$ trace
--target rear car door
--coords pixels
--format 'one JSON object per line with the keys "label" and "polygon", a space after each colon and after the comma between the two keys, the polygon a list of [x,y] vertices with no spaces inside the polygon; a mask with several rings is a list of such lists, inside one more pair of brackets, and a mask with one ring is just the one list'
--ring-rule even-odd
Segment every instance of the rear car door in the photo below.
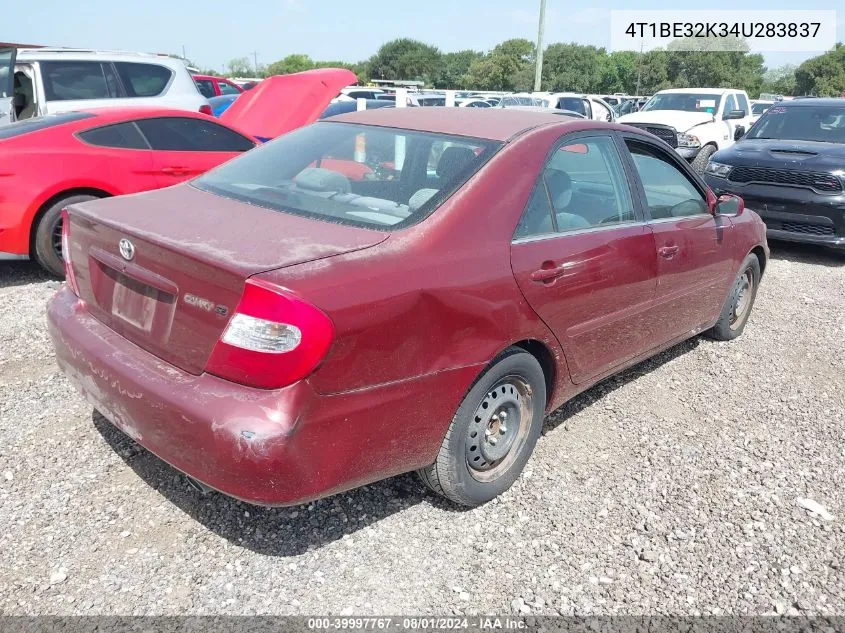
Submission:
{"label": "rear car door", "polygon": [[152,163],[160,187],[172,185],[197,176],[255,146],[255,142],[236,132],[209,119],[186,117],[159,117],[155,118],[140,119],[135,122],[152,150]]}
{"label": "rear car door", "polygon": [[47,115],[106,105],[111,106],[121,105],[120,98],[123,94],[112,64],[108,62],[90,61],[48,61],[39,62],[40,73],[46,102],[42,109]]}
{"label": "rear car door", "polygon": [[0,48],[0,125],[11,122],[14,118],[14,90],[13,86],[16,55],[16,48],[12,47]]}
{"label": "rear car door", "polygon": [[700,328],[715,318],[725,298],[729,281],[733,279],[731,246],[732,228],[730,218],[712,215],[706,187],[676,154],[642,137],[626,134],[625,141],[636,174],[635,183],[648,217],[655,241],[658,276],[657,291],[660,331],[665,342]]}
{"label": "rear car door", "polygon": [[653,347],[649,331],[653,325],[650,313],[655,296],[657,275],[653,235],[628,184],[631,175],[622,160],[613,134],[566,135],[553,151],[538,179],[511,246],[511,263],[516,280],[527,301],[554,333],[563,347],[573,382],[579,383],[609,372],[615,367]]}

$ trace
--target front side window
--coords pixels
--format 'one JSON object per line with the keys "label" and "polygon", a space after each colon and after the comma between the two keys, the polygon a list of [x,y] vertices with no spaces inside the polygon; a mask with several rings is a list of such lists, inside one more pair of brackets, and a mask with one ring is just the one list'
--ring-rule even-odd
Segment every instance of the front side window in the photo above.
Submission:
{"label": "front side window", "polygon": [[562,145],[550,158],[540,177],[515,235],[519,237],[613,225],[634,221],[635,217],[630,190],[625,179],[620,158],[613,141],[609,136],[587,138]]}
{"label": "front side window", "polygon": [[341,123],[322,122],[296,130],[231,161],[193,181],[194,186],[212,193],[274,210],[328,221],[384,230],[414,224],[432,212],[471,177],[493,154],[501,144],[495,142],[399,129]]}
{"label": "front side window", "polygon": [[745,112],[746,116],[750,114],[750,107],[747,98],[744,94],[738,94],[736,96],[738,104],[739,109],[741,109]]}
{"label": "front side window", "polygon": [[630,141],[626,141],[644,189],[647,203],[652,219],[665,219],[691,216],[709,213],[708,205],[703,195],[684,173],[667,157],[661,151],[646,144]]}
{"label": "front side window", "polygon": [[731,112],[740,109],[735,95],[729,95],[726,101],[724,113],[726,115]]}
{"label": "front side window", "polygon": [[103,65],[99,62],[73,61],[60,62],[52,61],[40,62],[42,78],[47,101],[63,101],[105,99],[119,96],[110,91]]}
{"label": "front side window", "polygon": [[218,86],[220,90],[221,95],[225,95],[240,94],[240,90],[239,90],[233,85],[227,82],[223,81],[218,81]]}
{"label": "front side window", "polygon": [[154,64],[126,62],[115,62],[115,66],[124,86],[128,97],[152,97],[161,95],[171,79],[173,72],[168,68]]}
{"label": "front side window", "polygon": [[163,117],[152,119],[143,119],[135,121],[152,149],[166,151],[234,152],[242,152],[253,148],[255,143],[241,135],[212,121],[185,117]]}

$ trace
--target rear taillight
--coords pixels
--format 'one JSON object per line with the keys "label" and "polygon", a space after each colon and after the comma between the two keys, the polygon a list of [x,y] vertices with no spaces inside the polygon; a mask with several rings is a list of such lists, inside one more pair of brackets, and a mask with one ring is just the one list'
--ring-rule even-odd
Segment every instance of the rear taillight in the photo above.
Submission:
{"label": "rear taillight", "polygon": [[69,214],[66,208],[61,211],[61,220],[62,224],[61,239],[62,258],[64,262],[65,278],[68,285],[75,295],[79,296],[79,291],[72,265],[70,246],[70,225]]}
{"label": "rear taillight", "polygon": [[209,105],[204,105],[200,106],[199,111],[201,113],[209,116],[213,116],[213,112],[211,106]]}
{"label": "rear taillight", "polygon": [[331,321],[321,310],[286,290],[261,280],[247,280],[240,303],[212,352],[206,366],[206,372],[240,384],[267,389],[280,388],[291,384],[309,375],[327,354],[335,332]]}

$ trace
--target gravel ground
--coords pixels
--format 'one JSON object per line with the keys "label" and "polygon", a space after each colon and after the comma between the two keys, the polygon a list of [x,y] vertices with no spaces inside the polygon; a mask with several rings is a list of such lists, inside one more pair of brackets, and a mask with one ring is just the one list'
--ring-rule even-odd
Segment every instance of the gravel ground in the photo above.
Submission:
{"label": "gravel ground", "polygon": [[[56,369],[45,326],[44,303],[58,286],[30,264],[0,264],[0,613],[11,614],[400,614],[404,613],[677,614],[845,613],[845,260],[803,248],[776,245],[750,324],[742,338],[730,344],[694,339],[589,391],[552,416],[523,477],[505,496],[477,510],[460,510],[430,494],[410,474],[306,506],[283,509],[258,509],[218,495],[200,496],[175,472],[95,415]],[[803,499],[822,505],[812,513]]]}

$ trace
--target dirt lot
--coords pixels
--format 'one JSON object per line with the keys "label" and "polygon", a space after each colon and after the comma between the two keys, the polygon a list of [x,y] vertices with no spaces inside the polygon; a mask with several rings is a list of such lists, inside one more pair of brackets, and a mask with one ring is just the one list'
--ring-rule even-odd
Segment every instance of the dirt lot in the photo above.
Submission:
{"label": "dirt lot", "polygon": [[[426,492],[413,475],[403,476],[306,506],[284,509],[257,509],[218,495],[200,496],[174,471],[97,417],[57,371],[45,328],[44,303],[58,286],[30,264],[0,263],[0,614],[86,614],[267,613],[280,614],[521,613],[808,613],[845,614],[845,260],[804,248],[775,246],[751,322],[741,340],[725,344],[697,338],[588,392],[548,418],[545,433],[523,477],[504,497],[477,510],[460,510]],[[798,504],[812,499],[826,509],[813,514]]]}

